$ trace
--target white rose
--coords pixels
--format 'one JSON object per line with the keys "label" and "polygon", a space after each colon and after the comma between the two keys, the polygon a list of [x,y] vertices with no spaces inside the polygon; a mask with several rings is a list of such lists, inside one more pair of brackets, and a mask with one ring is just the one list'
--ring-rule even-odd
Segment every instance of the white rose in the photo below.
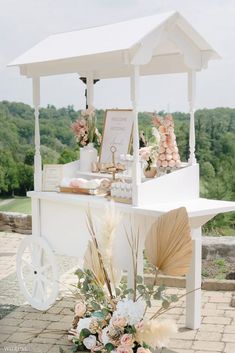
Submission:
{"label": "white rose", "polygon": [[112,316],[117,317],[122,317],[126,318],[128,324],[133,325],[137,324],[138,322],[142,320],[144,313],[145,307],[143,302],[141,301],[133,302],[133,300],[124,299],[124,300],[119,301],[117,305],[117,309]]}
{"label": "white rose", "polygon": [[105,346],[108,342],[109,344],[109,338],[107,332],[108,334],[109,328],[108,326],[104,328],[103,327],[101,335],[100,339],[101,337],[101,341]]}
{"label": "white rose", "polygon": [[80,319],[77,326],[77,333],[80,334],[81,330],[85,328],[88,329],[89,329],[90,324],[92,320],[92,318],[83,318],[85,319]]}
{"label": "white rose", "polygon": [[93,350],[95,348],[96,344],[96,336],[92,335],[89,335],[88,337],[83,340],[83,343],[86,348],[90,350]]}

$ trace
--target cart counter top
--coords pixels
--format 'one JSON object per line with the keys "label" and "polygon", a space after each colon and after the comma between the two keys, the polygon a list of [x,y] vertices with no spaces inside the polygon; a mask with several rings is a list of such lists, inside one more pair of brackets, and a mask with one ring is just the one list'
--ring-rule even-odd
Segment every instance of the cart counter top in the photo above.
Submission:
{"label": "cart counter top", "polygon": [[[217,214],[226,212],[235,211],[235,202],[218,200],[211,200],[203,198],[196,198],[198,199],[185,200],[174,202],[158,203],[158,202],[143,206],[139,206],[137,207],[132,205],[119,203],[115,203],[116,207],[121,211],[128,212],[133,212],[151,216],[158,215],[180,207],[186,207],[189,217],[190,218],[207,217],[211,218]],[[27,193],[28,196],[32,198],[54,202],[71,204],[76,205],[92,205],[92,207],[103,207],[110,202],[107,198],[99,196],[71,194],[55,192],[38,192],[32,191]]]}

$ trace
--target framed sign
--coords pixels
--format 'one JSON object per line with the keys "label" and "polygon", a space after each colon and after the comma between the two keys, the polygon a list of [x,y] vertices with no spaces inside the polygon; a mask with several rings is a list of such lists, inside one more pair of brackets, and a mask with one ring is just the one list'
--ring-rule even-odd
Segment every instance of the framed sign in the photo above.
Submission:
{"label": "framed sign", "polygon": [[63,165],[61,164],[45,164],[43,168],[43,191],[57,191],[61,181],[63,177]]}
{"label": "framed sign", "polygon": [[120,161],[120,155],[124,154],[125,156],[129,152],[131,143],[133,124],[133,110],[107,110],[106,112],[102,143],[100,155],[100,163],[108,163],[112,162],[112,154],[110,150],[111,146],[115,146],[116,148],[115,159],[117,162]]}

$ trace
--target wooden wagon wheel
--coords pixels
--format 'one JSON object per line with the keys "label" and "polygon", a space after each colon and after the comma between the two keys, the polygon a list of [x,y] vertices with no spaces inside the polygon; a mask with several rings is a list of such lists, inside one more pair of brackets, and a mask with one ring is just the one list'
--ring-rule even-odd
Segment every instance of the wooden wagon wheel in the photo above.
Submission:
{"label": "wooden wagon wheel", "polygon": [[49,245],[43,238],[36,236],[29,236],[21,242],[17,255],[17,275],[20,288],[25,298],[31,305],[33,307],[39,310],[46,310],[54,303],[58,294],[58,271],[55,257]]}

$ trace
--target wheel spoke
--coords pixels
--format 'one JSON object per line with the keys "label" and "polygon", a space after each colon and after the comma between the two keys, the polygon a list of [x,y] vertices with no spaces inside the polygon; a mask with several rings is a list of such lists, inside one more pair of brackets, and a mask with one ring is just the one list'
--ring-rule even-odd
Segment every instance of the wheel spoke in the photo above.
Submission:
{"label": "wheel spoke", "polygon": [[40,298],[42,302],[45,294],[45,291],[43,287],[42,281],[39,279],[37,280],[38,286],[38,288],[41,293],[41,297]]}
{"label": "wheel spoke", "polygon": [[44,273],[45,272],[53,266],[50,264],[48,264],[43,266],[40,268],[41,273]]}
{"label": "wheel spoke", "polygon": [[51,280],[50,280],[45,276],[41,274],[40,275],[39,277],[42,282],[43,282],[44,286],[47,285],[50,287],[51,287]]}
{"label": "wheel spoke", "polygon": [[37,267],[40,266],[40,262],[42,249],[40,245],[36,244],[31,244],[31,254],[33,266]]}
{"label": "wheel spoke", "polygon": [[36,279],[34,279],[32,291],[32,297],[35,297],[36,295],[37,288],[38,286],[37,285],[38,283]]}
{"label": "wheel spoke", "polygon": [[22,257],[22,261],[26,266],[31,268],[32,269],[33,268],[32,263],[31,263],[23,258]]}
{"label": "wheel spoke", "polygon": [[20,246],[17,256],[17,274],[22,292],[29,303],[34,307],[40,310],[43,310],[48,307],[56,298],[58,292],[57,273],[57,268],[53,252],[42,237],[32,236],[32,237],[25,239]]}
{"label": "wheel spoke", "polygon": [[28,282],[32,282],[30,281],[34,280],[33,274],[30,272],[26,274],[23,274],[23,279],[25,283]]}

